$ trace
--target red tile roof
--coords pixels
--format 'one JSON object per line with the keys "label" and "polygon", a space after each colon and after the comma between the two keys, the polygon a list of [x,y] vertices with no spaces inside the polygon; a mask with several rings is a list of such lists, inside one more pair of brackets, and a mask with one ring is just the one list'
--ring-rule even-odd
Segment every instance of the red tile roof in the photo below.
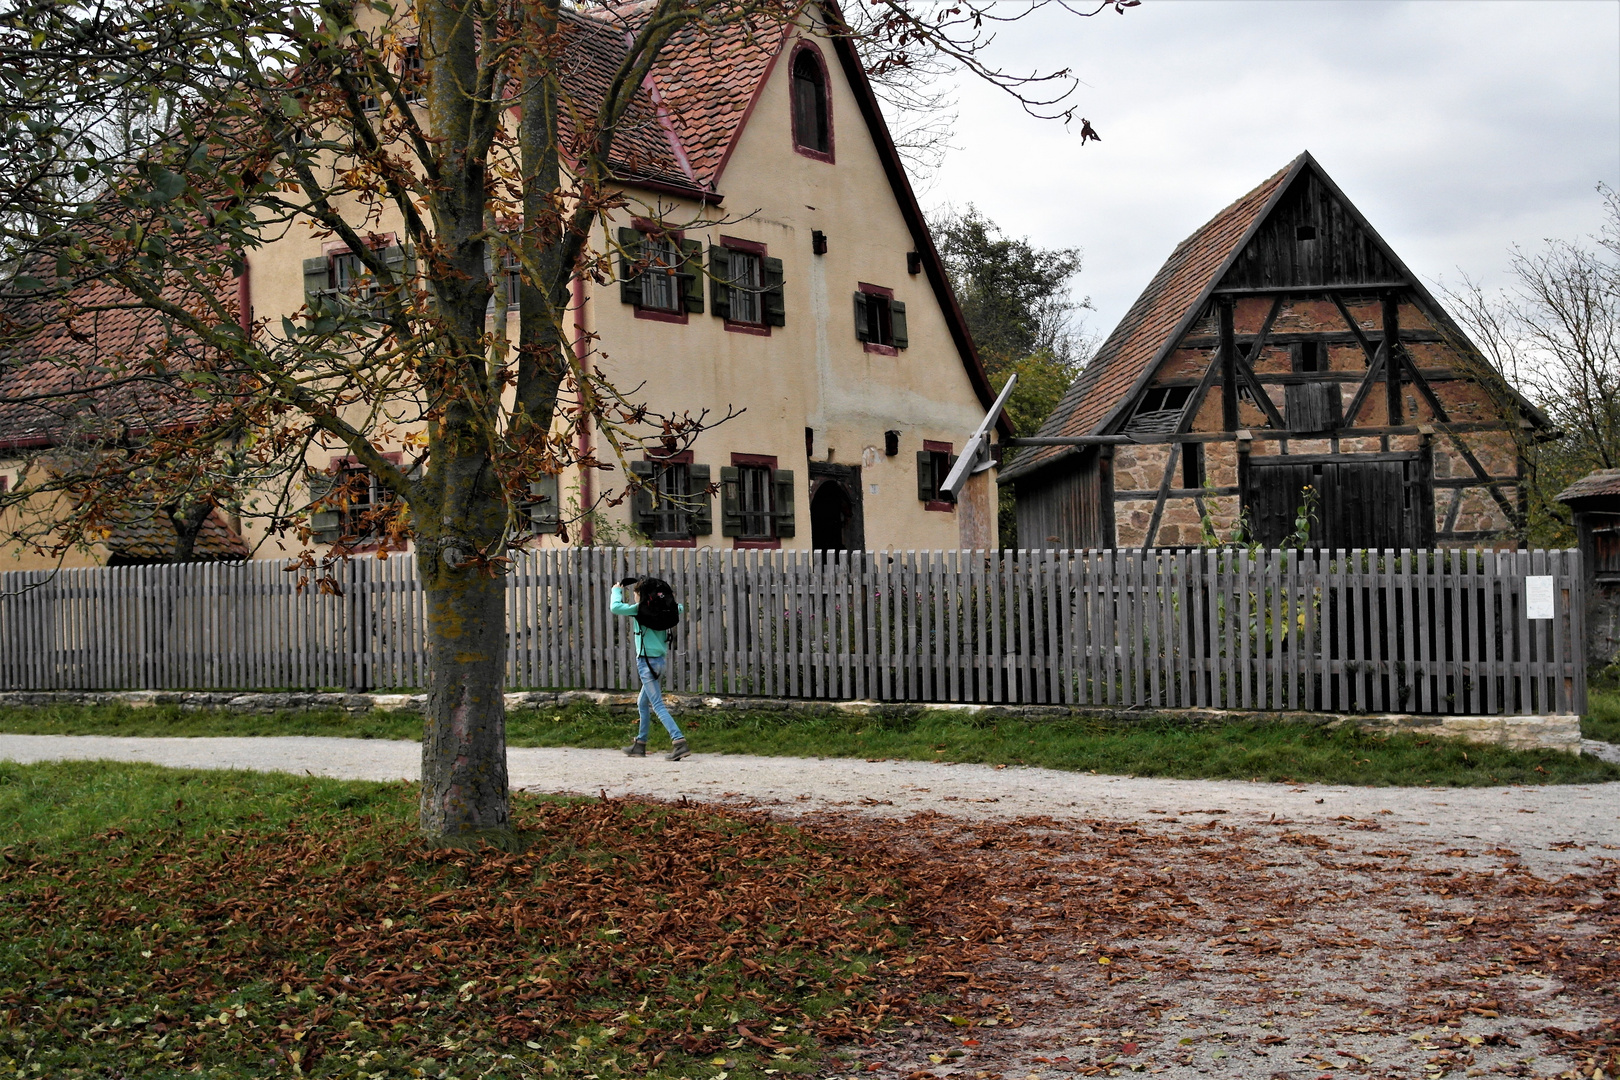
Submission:
{"label": "red tile roof", "polygon": [[163,319],[109,281],[85,283],[66,297],[41,294],[41,300],[13,300],[0,311],[0,451],[53,446],[72,441],[98,441],[131,430],[147,432],[194,424],[208,414],[209,405],[177,383],[173,373],[189,366],[186,344],[166,331]]}
{"label": "red tile roof", "polygon": [[[111,555],[130,560],[164,561],[172,557],[175,549],[176,535],[172,522],[155,508],[132,508],[121,513],[117,519],[106,523],[108,534],[102,542]],[[238,560],[248,558],[249,551],[241,536],[232,530],[217,512],[210,512],[195,542],[193,556],[194,560]]]}
{"label": "red tile roof", "polygon": [[[1286,178],[1302,159],[1297,159],[1219,213],[1179,244],[1081,373],[1038,432],[1037,437],[1080,437],[1100,434],[1129,392],[1155,365],[1178,336],[1178,329],[1203,303],[1227,262],[1235,255]],[[1073,447],[1026,448],[1000,473],[1000,481],[1007,482],[1077,452]]]}
{"label": "red tile roof", "polygon": [[[631,114],[617,135],[611,157],[615,173],[621,180],[645,179],[713,191],[728,150],[738,134],[754,96],[785,39],[781,23],[762,15],[755,21],[709,26],[697,22],[684,27],[671,38],[633,104]],[[569,54],[578,64],[569,74],[583,105],[595,108],[625,52],[630,35],[638,31],[653,7],[646,3],[627,3],[569,15],[574,35]]]}

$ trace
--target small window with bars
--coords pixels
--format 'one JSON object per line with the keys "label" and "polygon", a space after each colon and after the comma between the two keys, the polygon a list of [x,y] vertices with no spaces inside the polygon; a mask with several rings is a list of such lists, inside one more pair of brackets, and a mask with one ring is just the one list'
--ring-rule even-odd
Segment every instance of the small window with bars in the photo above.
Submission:
{"label": "small window with bars", "polygon": [[738,511],[740,522],[739,539],[769,539],[774,537],[772,486],[772,469],[766,466],[752,465],[737,466],[738,482]]}
{"label": "small window with bars", "polygon": [[760,256],[747,252],[733,251],[729,253],[730,277],[728,285],[729,317],[734,322],[758,325],[764,322],[762,298],[762,269]]}
{"label": "small window with bars", "polygon": [[413,104],[423,104],[426,99],[426,73],[424,61],[419,43],[413,43],[405,46],[401,62],[400,82],[403,94],[407,101]]}
{"label": "small window with bars", "polygon": [[641,243],[641,256],[645,266],[640,275],[641,307],[654,311],[675,312],[681,310],[683,289],[680,278],[681,256],[673,242],[665,237],[646,236]]}

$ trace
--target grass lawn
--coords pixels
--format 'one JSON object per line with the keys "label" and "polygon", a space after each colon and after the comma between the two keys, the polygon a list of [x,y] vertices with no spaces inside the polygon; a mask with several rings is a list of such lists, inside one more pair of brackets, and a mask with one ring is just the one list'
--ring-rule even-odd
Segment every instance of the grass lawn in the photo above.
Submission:
{"label": "grass lawn", "polygon": [[833,835],[768,823],[747,814],[637,803],[516,797],[513,819],[530,846],[523,855],[429,851],[414,838],[415,786],[104,763],[0,765],[0,1070],[4,1075],[62,1077],[534,1077],[819,1075],[830,1063],[823,1042],[949,1002],[935,991],[963,947],[920,930],[912,891],[940,890],[881,852],[853,849]]}
{"label": "grass lawn", "polygon": [[1601,685],[1588,687],[1588,712],[1582,719],[1582,734],[1586,738],[1620,744],[1620,687],[1613,678],[1608,678]]}
{"label": "grass lawn", "polygon": [[[1412,735],[1383,736],[1278,723],[1244,723],[1191,727],[1172,720],[1146,720],[1128,727],[1100,720],[1026,721],[988,719],[972,713],[919,712],[901,717],[818,716],[792,713],[689,714],[680,718],[696,752],[815,757],[887,758],[1036,766],[1122,775],[1374,785],[1483,785],[1620,781],[1620,765],[1550,751],[1523,752]],[[119,706],[0,708],[0,731],[27,733],[152,735],[332,735],[367,738],[419,739],[422,720],[410,714],[315,712],[264,715]],[[618,747],[633,735],[633,720],[591,705],[575,704],[563,709],[517,710],[508,717],[508,739],[511,746]],[[1620,693],[1594,694],[1594,715],[1604,708],[1610,725],[1620,729]],[[654,750],[665,736],[655,723]]]}

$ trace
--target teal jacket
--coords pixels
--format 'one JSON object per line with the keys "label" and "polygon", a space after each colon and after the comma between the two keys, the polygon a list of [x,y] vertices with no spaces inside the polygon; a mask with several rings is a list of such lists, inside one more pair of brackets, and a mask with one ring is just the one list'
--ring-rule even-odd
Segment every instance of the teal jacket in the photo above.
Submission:
{"label": "teal jacket", "polygon": [[[636,654],[640,657],[664,657],[667,653],[668,631],[655,630],[643,627],[639,621],[633,621],[633,632],[636,645]],[[612,588],[610,609],[612,614],[635,618],[640,604],[625,603],[623,596],[623,590],[621,586],[616,585]],[[684,614],[684,605],[678,603],[678,609]]]}

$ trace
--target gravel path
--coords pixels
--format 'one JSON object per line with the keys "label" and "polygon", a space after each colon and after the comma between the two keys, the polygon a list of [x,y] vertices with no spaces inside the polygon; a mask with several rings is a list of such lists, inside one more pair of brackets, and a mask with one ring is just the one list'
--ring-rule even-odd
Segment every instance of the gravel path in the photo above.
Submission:
{"label": "gravel path", "polygon": [[[1527,866],[1540,875],[1568,872],[1583,859],[1578,847],[1620,845],[1620,784],[1458,789],[1382,788],[1116,777],[1026,767],[697,754],[676,764],[655,757],[629,760],[617,751],[563,748],[511,748],[508,753],[511,784],[528,791],[686,798],[719,802],[744,801],[788,813],[847,808],[887,816],[932,811],[965,818],[1004,819],[1041,815],[1147,822],[1211,810],[1225,811],[1231,824],[1287,818],[1299,826],[1329,825],[1338,818],[1379,816],[1384,828],[1413,841],[1444,846],[1458,840],[1487,841],[1518,849]],[[185,767],[306,773],[342,779],[397,780],[420,776],[420,747],[416,742],[312,737],[148,738],[0,734],[0,758],[24,762],[58,759],[106,759]]]}
{"label": "gravel path", "polygon": [[[1579,1078],[1612,1074],[1618,1028],[1602,1027],[1614,1012],[1615,870],[1620,854],[1620,784],[1462,789],[1376,788],[1116,777],[1020,767],[699,754],[679,763],[626,758],[615,750],[512,748],[508,753],[512,784],[529,791],[686,798],[843,820],[870,838],[978,877],[975,896],[1006,903],[1011,921],[973,970],[996,992],[979,1003],[1003,1016],[965,1031],[946,1023],[898,1027],[838,1052],[846,1072],[875,1080],[1063,1080],[1072,1075],[1128,1078],[1129,1071],[1248,1080],[1331,1080],[1336,1072],[1418,1080],[1483,1076]],[[414,779],[420,771],[416,742],[327,738],[123,738],[0,735],[0,760],[110,759],[192,768],[244,769],[372,780]]]}

